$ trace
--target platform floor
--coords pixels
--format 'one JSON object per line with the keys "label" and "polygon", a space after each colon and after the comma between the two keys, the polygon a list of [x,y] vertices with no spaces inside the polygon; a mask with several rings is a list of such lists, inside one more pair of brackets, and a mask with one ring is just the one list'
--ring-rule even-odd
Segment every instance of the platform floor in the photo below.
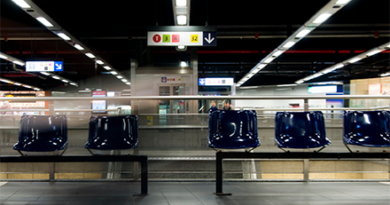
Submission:
{"label": "platform floor", "polygon": [[149,195],[144,197],[138,196],[131,196],[135,193],[139,193],[140,188],[140,184],[135,182],[57,182],[53,183],[45,182],[10,182],[6,183],[0,182],[0,204],[5,205],[33,204],[48,205],[109,205],[146,204],[150,205],[159,204],[181,205],[214,204],[261,204],[268,205],[291,204],[303,205],[308,204],[321,205],[330,204],[334,205],[338,204],[363,205],[373,204],[378,205],[390,205],[390,183],[370,182],[312,182],[308,183],[298,182],[224,182],[224,191],[229,191],[234,194],[230,196],[219,197],[214,195],[215,187],[215,183],[211,182],[149,182]]}

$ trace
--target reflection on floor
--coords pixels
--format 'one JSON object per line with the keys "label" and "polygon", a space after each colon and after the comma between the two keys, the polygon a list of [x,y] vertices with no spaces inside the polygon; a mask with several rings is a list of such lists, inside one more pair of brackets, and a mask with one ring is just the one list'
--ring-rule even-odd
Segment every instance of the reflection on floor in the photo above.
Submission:
{"label": "reflection on floor", "polygon": [[132,195],[140,192],[140,183],[120,182],[57,182],[53,183],[45,182],[9,182],[0,187],[0,204],[14,204],[66,205],[70,204],[74,205],[79,204],[87,205],[130,204],[176,204],[180,205],[193,204],[263,204],[267,205],[294,204],[300,205],[307,204],[323,205],[328,204],[362,204],[389,205],[390,201],[390,184],[386,183],[370,182],[312,182],[308,183],[294,182],[283,183],[269,182],[224,182],[224,191],[233,192],[232,196],[219,197],[214,195],[215,187],[215,183],[211,182],[149,182],[149,195],[144,197]]}

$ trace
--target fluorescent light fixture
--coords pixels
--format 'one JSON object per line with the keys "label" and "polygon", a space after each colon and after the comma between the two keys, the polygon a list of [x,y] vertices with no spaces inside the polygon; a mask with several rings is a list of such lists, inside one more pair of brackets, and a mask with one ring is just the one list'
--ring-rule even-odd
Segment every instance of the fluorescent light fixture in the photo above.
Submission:
{"label": "fluorescent light fixture", "polygon": [[183,61],[181,61],[180,64],[181,67],[186,67],[187,66],[187,62]]}
{"label": "fluorescent light fixture", "polygon": [[185,46],[184,45],[180,45],[179,44],[178,49],[185,49]]}
{"label": "fluorescent light fixture", "polygon": [[40,22],[47,27],[53,27],[53,26],[48,20],[43,17],[37,17],[36,19]]}
{"label": "fluorescent light fixture", "polygon": [[260,64],[257,68],[261,69],[265,67],[267,65],[265,64]]}
{"label": "fluorescent light fixture", "polygon": [[11,0],[20,7],[23,8],[31,8],[31,6],[24,1],[22,0]]}
{"label": "fluorescent light fixture", "polygon": [[309,33],[310,33],[311,30],[307,29],[303,29],[305,30],[300,31],[297,35],[296,37],[300,37],[301,38],[305,36]]}
{"label": "fluorescent light fixture", "polygon": [[326,74],[331,72],[337,69],[335,68],[330,68],[326,69],[320,72],[323,74]]}
{"label": "fluorescent light fixture", "polygon": [[370,56],[371,56],[381,52],[382,50],[377,49],[375,50],[370,52],[365,55]]}
{"label": "fluorescent light fixture", "polygon": [[116,77],[120,79],[124,78],[120,75],[116,76]]}
{"label": "fluorescent light fixture", "polygon": [[125,83],[128,85],[130,85],[130,82]]}
{"label": "fluorescent light fixture", "polygon": [[313,23],[318,24],[320,24],[327,20],[332,14],[326,13],[324,13],[322,14],[313,21]]}
{"label": "fluorescent light fixture", "polygon": [[390,48],[390,44],[389,44],[384,47]]}
{"label": "fluorescent light fixture", "polygon": [[295,82],[298,84],[302,84],[304,81],[304,80],[300,80]]}
{"label": "fluorescent light fixture", "polygon": [[71,40],[71,38],[66,35],[67,34],[61,33],[56,33],[58,36],[65,40]]}
{"label": "fluorescent light fixture", "polygon": [[107,70],[111,70],[112,69],[108,66],[104,66],[103,68]]}
{"label": "fluorescent light fixture", "polygon": [[352,0],[338,0],[336,3],[336,5],[343,5],[348,3]]}
{"label": "fluorescent light fixture", "polygon": [[104,62],[100,60],[96,60],[96,63],[101,65],[105,63]]}
{"label": "fluorescent light fixture", "polygon": [[297,84],[280,84],[282,85],[277,85],[277,87],[286,87],[297,86]]}
{"label": "fluorescent light fixture", "polygon": [[17,64],[21,66],[24,66],[24,63],[17,61],[11,61],[15,64]]}
{"label": "fluorescent light fixture", "polygon": [[122,79],[122,82],[127,82],[127,80],[126,79]]}
{"label": "fluorescent light fixture", "polygon": [[61,79],[57,76],[53,76],[51,77],[58,80]]}
{"label": "fluorescent light fixture", "polygon": [[35,88],[33,89],[39,91],[41,89],[37,88]]}
{"label": "fluorescent light fixture", "polygon": [[354,58],[349,61],[347,62],[351,63],[354,63],[361,60],[361,58]]}
{"label": "fluorescent light fixture", "polygon": [[284,51],[280,50],[277,51],[272,54],[272,56],[276,57],[282,54]]}
{"label": "fluorescent light fixture", "polygon": [[44,75],[49,76],[50,74],[46,72],[39,72]]}
{"label": "fluorescent light fixture", "polygon": [[187,6],[187,0],[176,0],[176,6]]}
{"label": "fluorescent light fixture", "polygon": [[338,64],[334,67],[336,69],[344,67],[344,64],[340,64],[342,63]]}
{"label": "fluorescent light fixture", "polygon": [[14,83],[14,85],[19,86],[23,85],[19,83]]}
{"label": "fluorescent light fixture", "polygon": [[7,83],[11,83],[11,81],[3,79],[0,80],[1,81]]}
{"label": "fluorescent light fixture", "polygon": [[287,43],[283,46],[285,48],[289,48],[293,46],[295,43],[296,42],[291,41]]}
{"label": "fluorescent light fixture", "polygon": [[78,86],[74,83],[73,82],[69,83],[74,86]]}
{"label": "fluorescent light fixture", "polygon": [[31,86],[26,85],[22,85],[22,86],[27,88],[31,88]]}
{"label": "fluorescent light fixture", "polygon": [[109,72],[114,75],[117,75],[117,72],[113,71]]}
{"label": "fluorescent light fixture", "polygon": [[388,72],[386,73],[380,74],[381,77],[390,76],[390,72]]}
{"label": "fluorescent light fixture", "polygon": [[70,81],[64,80],[61,81],[67,83]]}
{"label": "fluorescent light fixture", "polygon": [[265,60],[264,59],[264,63],[270,63],[273,59],[274,58],[270,57]]}
{"label": "fluorescent light fixture", "polygon": [[75,44],[74,47],[79,50],[84,50],[84,48],[78,44]]}
{"label": "fluorescent light fixture", "polygon": [[90,53],[86,53],[84,54],[90,58],[94,58],[96,57],[92,54]]}
{"label": "fluorescent light fixture", "polygon": [[187,16],[183,15],[178,15],[177,18],[177,24],[180,25],[186,25],[187,23]]}
{"label": "fluorescent light fixture", "polygon": [[8,57],[0,54],[0,58],[3,59],[7,59]]}

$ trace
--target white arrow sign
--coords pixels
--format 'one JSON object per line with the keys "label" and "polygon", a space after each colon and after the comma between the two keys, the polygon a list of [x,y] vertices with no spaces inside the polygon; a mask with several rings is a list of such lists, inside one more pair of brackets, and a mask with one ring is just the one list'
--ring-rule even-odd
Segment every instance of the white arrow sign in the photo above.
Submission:
{"label": "white arrow sign", "polygon": [[204,39],[210,44],[213,42],[214,38],[211,38],[211,33],[209,33],[208,36],[209,37]]}
{"label": "white arrow sign", "polygon": [[56,70],[61,70],[62,69],[62,65],[60,64],[55,64],[56,66]]}

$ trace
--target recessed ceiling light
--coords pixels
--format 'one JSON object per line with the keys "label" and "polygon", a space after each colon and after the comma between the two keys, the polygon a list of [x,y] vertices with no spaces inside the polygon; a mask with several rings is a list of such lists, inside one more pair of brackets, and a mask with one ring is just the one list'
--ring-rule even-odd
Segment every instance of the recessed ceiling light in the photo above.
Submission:
{"label": "recessed ceiling light", "polygon": [[71,40],[71,38],[65,34],[63,33],[57,33],[55,34],[65,40]]}
{"label": "recessed ceiling light", "polygon": [[328,19],[331,15],[332,14],[327,13],[323,13],[325,14],[321,14],[318,18],[317,16],[317,19],[316,19],[312,22],[318,24],[322,23]]}
{"label": "recessed ceiling light", "polygon": [[300,31],[297,35],[296,37],[300,37],[301,38],[305,36],[312,31],[308,29],[303,29],[305,30]]}
{"label": "recessed ceiling light", "polygon": [[31,8],[31,6],[24,1],[22,0],[11,0],[19,6],[19,7],[24,8]]}
{"label": "recessed ceiling light", "polygon": [[48,20],[43,17],[37,17],[36,19],[40,22],[47,27],[53,27],[53,26]]}
{"label": "recessed ceiling light", "polygon": [[96,57],[92,54],[90,53],[86,53],[84,54],[90,58],[94,58]]}
{"label": "recessed ceiling light", "polygon": [[176,0],[176,6],[187,6],[187,0]]}
{"label": "recessed ceiling light", "polygon": [[293,47],[292,46],[296,43],[292,41],[291,41],[289,42],[288,42],[282,47],[287,48]]}
{"label": "recessed ceiling light", "polygon": [[9,58],[8,57],[0,54],[0,58],[5,59]]}
{"label": "recessed ceiling light", "polygon": [[186,25],[187,23],[187,16],[183,15],[178,15],[177,18],[177,24],[180,25]]}
{"label": "recessed ceiling light", "polygon": [[96,63],[101,65],[105,63],[104,62],[100,60],[96,60]]}
{"label": "recessed ceiling light", "polygon": [[109,72],[114,75],[117,75],[117,72],[113,71]]}
{"label": "recessed ceiling light", "polygon": [[74,47],[79,50],[84,50],[84,48],[78,44],[75,44]]}
{"label": "recessed ceiling light", "polygon": [[104,66],[103,68],[107,70],[111,70],[112,69],[108,66]]}

